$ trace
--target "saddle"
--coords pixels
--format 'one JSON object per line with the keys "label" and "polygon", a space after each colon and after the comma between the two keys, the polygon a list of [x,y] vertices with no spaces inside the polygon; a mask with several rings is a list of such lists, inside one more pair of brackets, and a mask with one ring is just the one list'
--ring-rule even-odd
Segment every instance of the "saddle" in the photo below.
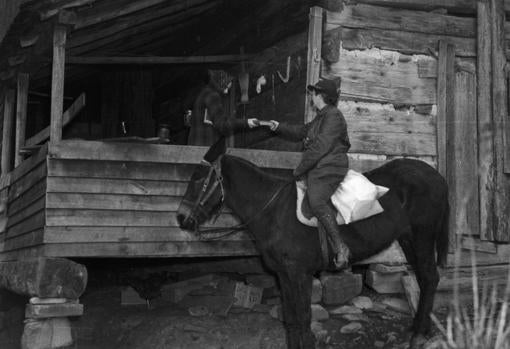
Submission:
{"label": "saddle", "polygon": [[[345,178],[330,199],[337,210],[337,215],[336,220],[339,225],[347,224],[367,218],[385,211],[377,200],[390,190],[385,187],[375,185],[360,173],[349,170]],[[296,182],[297,196],[296,214],[299,221],[307,226],[318,227],[318,219],[314,217],[310,206],[306,196],[306,183],[302,182]],[[359,262],[357,264],[383,263],[388,264],[402,264],[406,263],[406,258],[398,242],[394,241],[388,248],[373,256]],[[322,253],[325,265],[329,264],[328,240],[326,236],[321,236],[321,229],[319,229],[319,234]]]}
{"label": "saddle", "polygon": [[[337,210],[336,220],[339,225],[346,224],[370,217],[384,211],[382,207],[377,200],[390,190],[385,187],[376,185],[371,182],[362,174],[349,169],[345,177],[331,197],[331,201]],[[313,227],[318,227],[318,220],[313,215],[311,208],[307,199],[306,186],[305,182],[296,182],[297,196],[296,214],[299,221],[304,224]]]}

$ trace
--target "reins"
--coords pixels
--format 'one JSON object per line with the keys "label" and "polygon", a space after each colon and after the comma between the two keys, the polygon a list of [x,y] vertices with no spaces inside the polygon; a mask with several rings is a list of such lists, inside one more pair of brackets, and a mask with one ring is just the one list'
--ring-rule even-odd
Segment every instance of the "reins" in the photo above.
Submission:
{"label": "reins", "polygon": [[[250,224],[265,212],[278,197],[282,190],[292,183],[294,181],[289,181],[277,189],[270,198],[260,210],[246,222],[232,227],[201,229],[196,225],[195,233],[199,233],[199,240],[204,240],[211,241],[218,240],[231,235],[241,230],[243,230]],[[219,166],[202,161],[211,168],[206,179],[202,190],[194,206],[194,210],[200,208],[212,194],[219,184],[220,185],[222,198],[221,197],[221,202],[223,205],[225,196],[224,193],[223,178]],[[207,188],[209,184],[212,173],[216,173],[216,181],[210,191],[206,193]],[[204,235],[211,234],[215,234],[218,233],[224,233],[213,237],[204,237]]]}

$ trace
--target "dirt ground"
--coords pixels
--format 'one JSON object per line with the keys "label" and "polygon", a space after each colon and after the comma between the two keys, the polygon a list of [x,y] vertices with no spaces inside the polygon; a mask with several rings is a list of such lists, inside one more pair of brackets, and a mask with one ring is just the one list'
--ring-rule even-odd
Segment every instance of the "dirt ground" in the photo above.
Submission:
{"label": "dirt ground", "polygon": [[[250,309],[229,306],[226,315],[218,315],[218,310],[200,313],[190,311],[198,297],[193,297],[187,302],[171,303],[156,299],[150,304],[122,305],[121,293],[124,286],[108,277],[90,278],[88,288],[79,301],[84,305],[84,316],[71,319],[74,342],[72,348],[87,349],[221,349],[285,349],[286,345],[284,326],[275,313],[270,314],[270,309],[274,307],[264,295],[261,306]],[[411,314],[387,308],[383,309],[375,307],[364,311],[355,319],[346,319],[340,315],[329,314],[329,319],[320,322],[322,337],[320,348],[335,349],[388,348],[407,349],[410,335],[408,329],[412,322]],[[0,307],[0,349],[18,349],[23,328],[24,307],[28,299],[10,294],[13,298],[0,298],[0,302],[8,307]],[[448,310],[447,304],[451,299],[451,295],[444,294],[436,296],[439,301],[434,313],[443,323],[446,318]],[[381,304],[384,298],[393,297],[404,299],[404,295],[381,295],[365,286],[361,295],[370,298],[372,302]],[[340,333],[341,328],[353,322],[361,323],[361,328],[353,333]],[[221,302],[209,301],[209,308],[225,309]],[[277,285],[271,299],[278,301]],[[329,311],[337,306],[324,307]],[[434,334],[439,334],[436,328]]]}
{"label": "dirt ground", "polygon": [[[111,348],[134,349],[148,348],[159,349],[167,348],[178,349],[281,349],[286,348],[283,323],[273,318],[266,312],[258,312],[234,307],[226,316],[211,315],[191,316],[186,308],[175,305],[157,306],[153,309],[149,309],[145,306],[119,306],[118,292],[99,291],[90,293],[83,299],[86,309],[85,315],[74,323],[74,327],[77,331],[77,348]],[[371,348],[406,348],[410,334],[407,330],[412,320],[411,315],[389,310],[383,312],[365,311],[366,321],[361,322],[362,328],[359,332],[351,334],[340,334],[340,328],[350,322],[339,317],[332,317],[322,323],[327,333],[323,347],[332,349],[337,348],[348,349]],[[435,313],[441,318],[445,317],[447,308],[438,308]],[[364,294],[375,300],[379,296],[365,289]]]}
{"label": "dirt ground", "polygon": [[[190,315],[189,308],[174,304],[152,304],[151,309],[144,305],[121,306],[119,287],[89,289],[81,300],[85,307],[85,314],[81,317],[72,320],[75,343],[73,348],[88,349],[147,349],[182,349],[274,349],[285,348],[285,335],[282,322],[274,318],[266,311],[261,312],[240,308],[231,308],[226,316],[208,314],[197,316]],[[340,334],[340,329],[351,322],[340,317],[332,316],[321,324],[327,332],[321,347],[332,349],[336,348],[349,349],[372,348],[406,348],[410,334],[407,330],[412,320],[411,315],[390,310],[380,311],[363,311],[362,328],[358,332],[350,334]],[[8,326],[4,325],[0,335],[0,347],[4,349],[19,348],[19,341],[23,316],[22,311],[11,309],[9,314],[10,320]],[[381,296],[365,288],[363,294],[375,301]],[[435,310],[437,317],[445,319],[447,310],[446,306]]]}

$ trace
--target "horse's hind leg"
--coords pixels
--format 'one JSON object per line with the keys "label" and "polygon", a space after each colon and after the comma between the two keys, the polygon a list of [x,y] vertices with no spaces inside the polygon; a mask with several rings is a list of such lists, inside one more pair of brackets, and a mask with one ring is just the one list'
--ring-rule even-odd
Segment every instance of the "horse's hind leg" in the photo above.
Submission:
{"label": "horse's hind leg", "polygon": [[435,253],[434,239],[430,237],[431,231],[426,232],[422,229],[414,229],[412,241],[404,238],[401,244],[408,260],[414,268],[420,289],[420,295],[418,307],[413,323],[413,337],[411,340],[411,348],[419,348],[421,344],[425,341],[425,335],[429,334],[431,326],[431,320],[430,315],[432,311],[434,301],[434,297],[439,281],[439,274],[437,268]]}
{"label": "horse's hind leg", "polygon": [[303,272],[283,272],[278,274],[282,295],[282,307],[284,320],[287,333],[287,345],[289,349],[311,349],[315,348],[315,339],[310,329],[311,313],[311,299],[312,279],[311,275],[308,275]]}

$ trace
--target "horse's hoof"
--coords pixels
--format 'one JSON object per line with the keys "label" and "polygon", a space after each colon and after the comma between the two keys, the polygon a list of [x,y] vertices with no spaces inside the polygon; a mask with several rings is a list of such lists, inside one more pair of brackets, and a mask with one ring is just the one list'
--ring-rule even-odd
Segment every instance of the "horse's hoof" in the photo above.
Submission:
{"label": "horse's hoof", "polygon": [[427,340],[424,335],[418,334],[414,335],[413,335],[411,339],[409,349],[422,349],[427,341]]}

